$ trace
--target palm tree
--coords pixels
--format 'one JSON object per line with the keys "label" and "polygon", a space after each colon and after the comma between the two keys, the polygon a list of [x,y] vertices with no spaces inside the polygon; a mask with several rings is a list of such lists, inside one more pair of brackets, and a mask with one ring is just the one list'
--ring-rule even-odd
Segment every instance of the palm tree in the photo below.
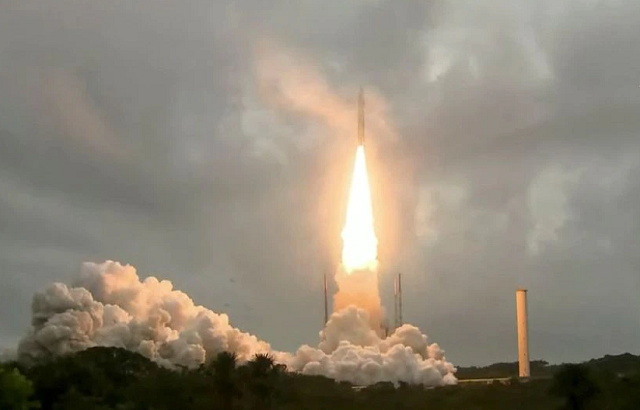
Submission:
{"label": "palm tree", "polygon": [[260,409],[267,409],[271,407],[274,397],[278,395],[277,386],[279,381],[277,376],[280,372],[280,366],[276,366],[273,358],[268,354],[256,354],[253,359],[248,362],[246,366],[247,372],[247,387],[253,398],[253,408]]}
{"label": "palm tree", "polygon": [[275,363],[273,358],[268,354],[256,354],[252,360],[247,363],[249,369],[252,376],[256,378],[263,378],[268,376],[275,367]]}
{"label": "palm tree", "polygon": [[214,390],[222,400],[224,409],[231,409],[233,406],[233,399],[240,396],[240,390],[238,384],[236,371],[237,361],[237,355],[232,352],[221,352],[214,361],[211,366],[213,373]]}

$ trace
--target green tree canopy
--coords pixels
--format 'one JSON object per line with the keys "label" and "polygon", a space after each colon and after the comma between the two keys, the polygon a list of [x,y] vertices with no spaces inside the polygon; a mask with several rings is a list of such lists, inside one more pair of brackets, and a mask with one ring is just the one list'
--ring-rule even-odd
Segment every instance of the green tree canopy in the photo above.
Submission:
{"label": "green tree canopy", "polygon": [[39,402],[32,400],[34,390],[31,382],[15,368],[4,365],[0,365],[0,410],[26,410],[39,408]]}

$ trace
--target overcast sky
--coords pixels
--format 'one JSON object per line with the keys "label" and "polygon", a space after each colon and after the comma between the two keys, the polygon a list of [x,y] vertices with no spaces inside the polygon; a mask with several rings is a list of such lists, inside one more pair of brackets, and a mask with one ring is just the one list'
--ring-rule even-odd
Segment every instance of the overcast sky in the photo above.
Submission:
{"label": "overcast sky", "polygon": [[458,366],[516,360],[515,288],[529,288],[530,356],[554,362],[583,360],[608,354],[640,351],[640,3],[634,0],[444,1],[341,0],[269,1],[68,0],[60,1],[0,0],[0,346],[13,347],[29,326],[31,295],[53,281],[70,282],[84,261],[114,260],[135,265],[140,275],[169,279],[198,303],[229,314],[233,324],[270,342],[276,349],[293,350],[303,343],[316,344],[322,320],[322,271],[333,272],[338,261],[345,203],[355,145],[357,89],[363,84],[367,94],[367,149],[380,251],[383,298],[390,300],[392,272],[404,272],[404,319],[420,327]]}

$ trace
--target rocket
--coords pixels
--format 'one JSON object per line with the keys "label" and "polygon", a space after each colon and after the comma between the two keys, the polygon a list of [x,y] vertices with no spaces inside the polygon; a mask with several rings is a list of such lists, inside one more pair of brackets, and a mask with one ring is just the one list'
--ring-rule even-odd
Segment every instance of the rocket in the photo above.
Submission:
{"label": "rocket", "polygon": [[358,98],[358,131],[357,140],[359,146],[364,146],[364,91],[361,87]]}

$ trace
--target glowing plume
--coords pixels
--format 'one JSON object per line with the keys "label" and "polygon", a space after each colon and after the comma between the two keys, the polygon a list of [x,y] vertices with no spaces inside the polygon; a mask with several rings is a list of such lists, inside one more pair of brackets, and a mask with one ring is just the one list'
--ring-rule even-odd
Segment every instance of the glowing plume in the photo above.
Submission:
{"label": "glowing plume", "polygon": [[348,273],[357,270],[375,270],[377,263],[377,239],[374,231],[371,198],[365,159],[364,147],[360,145],[357,149],[354,169],[350,191],[345,225],[341,234],[343,241],[342,262]]}

